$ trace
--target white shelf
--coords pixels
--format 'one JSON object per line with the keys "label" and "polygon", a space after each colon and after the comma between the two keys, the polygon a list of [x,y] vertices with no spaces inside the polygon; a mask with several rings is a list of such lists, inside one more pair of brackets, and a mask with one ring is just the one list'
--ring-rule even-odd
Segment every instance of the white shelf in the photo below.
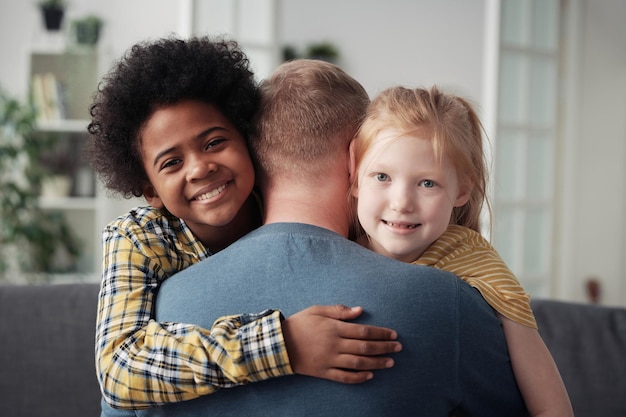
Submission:
{"label": "white shelf", "polygon": [[87,133],[87,127],[90,121],[83,119],[60,119],[58,120],[46,120],[37,122],[37,130],[41,132],[49,132],[72,133]]}
{"label": "white shelf", "polygon": [[[31,274],[26,281],[33,282],[54,282],[99,281],[101,259],[101,231],[106,218],[114,218],[114,213],[108,214],[106,194],[95,191],[98,185],[90,168],[84,164],[82,153],[89,136],[87,129],[90,122],[88,109],[91,103],[91,94],[97,89],[98,77],[98,59],[97,50],[70,48],[57,38],[47,38],[45,42],[34,47],[30,52],[29,82],[33,82],[36,76],[46,76],[47,86],[53,85],[50,80],[56,81],[63,110],[59,116],[53,114],[36,121],[36,133],[54,141],[42,164],[48,164],[48,168],[58,164],[58,160],[66,162],[59,173],[71,177],[72,184],[69,191],[61,193],[50,193],[46,188],[38,200],[39,207],[47,211],[58,211],[65,217],[71,230],[80,241],[81,253],[74,265],[61,265],[57,270],[68,270],[68,273]],[[82,175],[86,169],[90,172],[89,176]],[[44,92],[56,91],[46,88]],[[37,88],[41,89],[41,85],[37,83]],[[31,83],[31,94],[34,87]],[[60,168],[55,166],[55,172]]]}
{"label": "white shelf", "polygon": [[39,199],[39,204],[41,208],[48,209],[71,210],[96,210],[97,208],[96,197],[43,197]]}

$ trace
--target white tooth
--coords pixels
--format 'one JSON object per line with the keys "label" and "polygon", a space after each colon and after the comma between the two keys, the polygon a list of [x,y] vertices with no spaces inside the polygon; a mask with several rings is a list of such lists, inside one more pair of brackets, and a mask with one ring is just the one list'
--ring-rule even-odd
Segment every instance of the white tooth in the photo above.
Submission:
{"label": "white tooth", "polygon": [[416,224],[402,225],[394,223],[395,222],[386,221],[386,222],[389,226],[396,227],[401,227],[409,229],[413,229],[417,227],[417,225]]}
{"label": "white tooth", "polygon": [[226,185],[223,185],[207,193],[201,195],[196,198],[199,200],[205,200],[213,197],[221,193],[226,187]]}

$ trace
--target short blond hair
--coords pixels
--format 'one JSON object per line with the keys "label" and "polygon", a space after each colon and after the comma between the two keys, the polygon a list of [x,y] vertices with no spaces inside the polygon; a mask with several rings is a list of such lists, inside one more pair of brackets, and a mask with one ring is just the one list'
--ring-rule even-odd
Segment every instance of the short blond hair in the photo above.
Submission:
{"label": "short blond hair", "polygon": [[369,98],[363,86],[336,65],[318,60],[301,59],[284,63],[277,68],[270,78],[261,84],[262,103],[256,120],[256,132],[251,141],[253,157],[257,166],[258,177],[261,182],[276,175],[288,175],[294,179],[312,179],[320,176],[320,170],[324,163],[332,161],[340,151],[346,151],[365,114]]}

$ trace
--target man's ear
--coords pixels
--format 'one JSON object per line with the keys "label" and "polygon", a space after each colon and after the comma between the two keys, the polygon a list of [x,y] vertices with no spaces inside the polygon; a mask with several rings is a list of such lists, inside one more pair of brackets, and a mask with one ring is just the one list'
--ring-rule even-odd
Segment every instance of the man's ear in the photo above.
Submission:
{"label": "man's ear", "polygon": [[358,197],[358,176],[356,170],[356,159],[354,147],[354,140],[351,140],[349,148],[349,178],[351,185],[350,189],[353,197]]}
{"label": "man's ear", "polygon": [[454,203],[454,207],[460,207],[466,204],[469,200],[471,193],[473,189],[473,185],[472,181],[467,177],[460,185],[458,194],[456,199]]}
{"label": "man's ear", "polygon": [[164,205],[153,186],[148,184],[143,187],[143,195],[146,200],[150,206],[160,209],[164,208]]}

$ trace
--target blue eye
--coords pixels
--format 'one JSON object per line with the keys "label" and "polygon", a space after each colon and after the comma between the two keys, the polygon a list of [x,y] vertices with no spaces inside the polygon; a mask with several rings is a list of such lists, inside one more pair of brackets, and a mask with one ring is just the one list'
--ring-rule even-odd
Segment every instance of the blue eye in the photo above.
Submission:
{"label": "blue eye", "polygon": [[375,176],[376,180],[380,181],[381,182],[387,181],[389,178],[387,174],[383,173],[377,173]]}
{"label": "blue eye", "polygon": [[434,188],[436,184],[435,183],[434,181],[430,180],[423,180],[420,184],[426,188]]}

